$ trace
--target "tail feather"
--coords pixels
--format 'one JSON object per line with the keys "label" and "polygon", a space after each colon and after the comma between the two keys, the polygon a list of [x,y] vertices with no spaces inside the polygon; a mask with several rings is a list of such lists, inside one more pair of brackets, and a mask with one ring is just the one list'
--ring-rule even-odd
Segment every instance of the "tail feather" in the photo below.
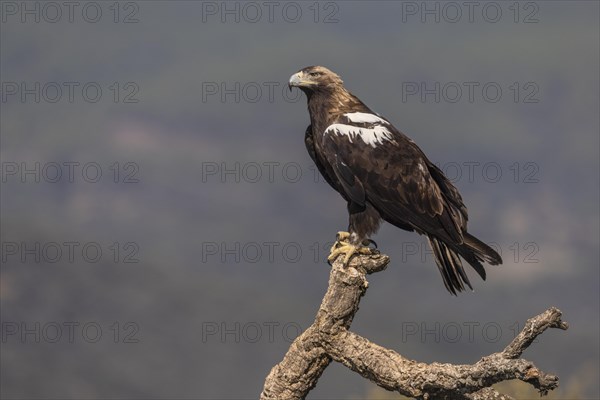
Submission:
{"label": "tail feather", "polygon": [[471,284],[465,272],[460,259],[458,255],[443,242],[432,236],[429,236],[430,245],[434,253],[436,264],[442,276],[444,284],[447,290],[454,295],[466,289],[463,283],[466,283],[469,288],[472,289]]}
{"label": "tail feather", "polygon": [[435,257],[436,264],[442,276],[444,284],[448,291],[454,295],[461,291],[465,290],[465,284],[472,290],[472,286],[464,269],[459,255],[463,257],[473,268],[484,281],[486,278],[486,273],[482,263],[483,261],[492,265],[497,265],[502,263],[502,259],[496,251],[473,236],[465,232],[463,233],[464,241],[462,245],[452,245],[444,242],[433,236],[428,236],[429,241]]}
{"label": "tail feather", "polygon": [[464,243],[479,261],[488,263],[491,265],[497,265],[502,264],[502,259],[500,255],[494,250],[492,248],[475,237],[466,232],[463,235]]}

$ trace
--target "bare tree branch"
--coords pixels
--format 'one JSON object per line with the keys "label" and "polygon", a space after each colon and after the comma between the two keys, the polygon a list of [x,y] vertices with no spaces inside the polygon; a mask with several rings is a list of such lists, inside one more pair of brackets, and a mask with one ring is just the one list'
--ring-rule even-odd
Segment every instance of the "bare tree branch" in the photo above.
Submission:
{"label": "bare tree branch", "polygon": [[502,395],[489,386],[505,380],[518,379],[533,385],[542,395],[558,387],[558,377],[540,371],[533,363],[519,357],[535,338],[549,328],[567,329],[568,325],[561,321],[561,312],[554,307],[528,320],[521,332],[503,351],[492,354],[471,365],[460,365],[436,363],[426,364],[407,359],[394,351],[380,346],[348,330],[368,285],[365,275],[384,270],[389,262],[389,257],[379,254],[368,256],[355,256],[348,267],[343,267],[340,256],[332,266],[328,288],[313,324],[293,342],[283,360],[272,369],[266,379],[260,399],[303,399],[315,386],[320,376],[332,360],[339,362],[385,389],[398,392],[406,396],[423,399],[469,399],[474,400],[487,399],[510,400],[510,396]]}

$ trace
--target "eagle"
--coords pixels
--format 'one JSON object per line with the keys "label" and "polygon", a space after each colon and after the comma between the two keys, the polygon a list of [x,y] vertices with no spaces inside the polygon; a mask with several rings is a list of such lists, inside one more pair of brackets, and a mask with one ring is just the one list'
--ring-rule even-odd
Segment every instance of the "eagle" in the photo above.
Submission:
{"label": "eagle", "polygon": [[465,284],[472,290],[472,286],[461,262],[461,256],[485,281],[486,273],[482,263],[497,265],[503,262],[499,254],[467,231],[467,209],[458,190],[437,166],[432,163],[414,141],[400,131],[386,118],[374,112],[344,87],[342,79],[337,74],[322,66],[309,66],[292,75],[287,85],[299,88],[307,97],[310,124],[305,131],[305,144],[309,154],[324,179],[346,200],[349,217],[348,231],[338,233],[328,259],[330,263],[342,255],[344,267],[355,254],[373,254],[371,237],[384,221],[406,231],[413,231],[427,237],[446,288],[453,296],[465,289]]}

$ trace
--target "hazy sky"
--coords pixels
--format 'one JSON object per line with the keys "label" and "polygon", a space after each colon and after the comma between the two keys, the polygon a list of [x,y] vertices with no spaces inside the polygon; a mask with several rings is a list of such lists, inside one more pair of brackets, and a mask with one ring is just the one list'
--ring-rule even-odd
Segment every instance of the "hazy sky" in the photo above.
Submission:
{"label": "hazy sky", "polygon": [[[582,398],[599,398],[599,184],[599,5],[593,1],[473,2],[240,2],[150,1],[117,2],[15,2],[0,4],[2,266],[0,280],[2,335],[2,398],[176,398],[205,399],[256,398],[271,367],[281,360],[292,339],[312,322],[328,282],[327,251],[336,232],[348,226],[345,202],[319,177],[302,143],[309,118],[303,94],[286,86],[290,75],[308,65],[324,65],[338,73],[352,92],[410,136],[459,188],[469,209],[469,230],[501,252],[505,264],[489,268],[486,283],[470,273],[476,292],[453,297],[446,292],[424,238],[387,225],[375,236],[381,250],[393,259],[388,270],[370,277],[371,285],[351,330],[419,361],[469,363],[504,347],[527,318],[555,305],[572,327],[566,332],[547,332],[525,354],[544,370],[559,374],[563,390],[554,399],[577,387]],[[339,365],[331,365],[309,398],[364,398],[373,385]]]}

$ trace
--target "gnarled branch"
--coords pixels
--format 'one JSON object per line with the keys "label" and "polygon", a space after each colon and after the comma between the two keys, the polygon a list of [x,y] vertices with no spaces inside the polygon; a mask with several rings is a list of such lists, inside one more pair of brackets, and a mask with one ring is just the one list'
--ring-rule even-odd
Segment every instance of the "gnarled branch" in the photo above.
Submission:
{"label": "gnarled branch", "polygon": [[542,395],[558,387],[558,377],[542,372],[531,362],[519,357],[535,338],[549,328],[567,329],[568,325],[561,321],[561,312],[554,307],[528,320],[523,329],[503,351],[488,356],[471,365],[460,365],[436,363],[426,364],[407,359],[394,351],[380,346],[348,330],[368,285],[365,275],[384,270],[389,262],[389,257],[379,254],[368,256],[355,256],[348,267],[343,267],[340,256],[333,264],[328,288],[313,324],[293,342],[283,360],[273,368],[267,377],[261,396],[261,400],[276,399],[303,399],[315,386],[320,376],[332,360],[339,362],[385,389],[398,392],[406,396],[423,399],[492,399],[507,400],[512,398],[499,393],[489,386],[505,380],[518,379],[533,385]]}

